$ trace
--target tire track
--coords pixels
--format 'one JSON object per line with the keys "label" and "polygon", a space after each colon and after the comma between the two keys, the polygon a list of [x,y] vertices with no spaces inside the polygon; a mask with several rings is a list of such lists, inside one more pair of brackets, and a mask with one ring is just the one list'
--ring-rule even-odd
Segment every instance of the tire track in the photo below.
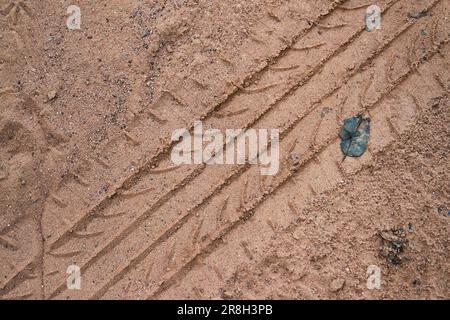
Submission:
{"label": "tire track", "polygon": [[[397,38],[401,35],[413,25],[415,21],[410,22],[412,23],[408,23],[400,30],[388,41],[375,52],[375,53],[356,69],[355,69],[347,79],[356,74],[370,64],[371,60],[381,53]],[[141,259],[134,259],[131,263],[121,275],[113,279],[110,284],[113,285],[116,280],[124,276],[129,270],[133,269],[136,265],[136,261]],[[160,239],[162,243],[166,240],[182,226],[182,224],[176,224],[173,229],[171,229],[169,234]],[[292,126],[281,133],[280,137],[283,137],[292,130],[294,126],[310,113],[308,112],[303,116],[294,124]],[[314,103],[313,105],[316,106],[320,104],[322,100],[331,95],[341,87],[339,86],[326,95]],[[94,299],[101,297],[107,290],[109,288],[102,288],[101,293],[93,296]],[[237,172],[236,175],[239,176],[243,172],[247,170],[251,166],[247,166]],[[440,2],[436,1],[428,8],[430,9]],[[152,245],[149,251],[145,250],[147,254],[156,247]],[[195,211],[200,207],[195,207],[191,212],[191,216]],[[221,185],[221,188],[228,184],[228,180],[227,182]],[[202,205],[210,200],[208,197],[202,204]],[[313,154],[311,161],[315,161],[315,158]],[[318,150],[315,154],[319,153],[322,150]],[[242,219],[246,221],[246,218]]]}
{"label": "tire track", "polygon": [[[360,66],[360,68],[364,67],[365,65],[364,66]],[[352,73],[353,74],[355,74],[356,71]],[[374,56],[377,54],[373,55]],[[400,32],[400,34],[401,34],[401,33]]]}
{"label": "tire track", "polygon": [[[60,246],[66,237],[70,236],[71,231],[84,225],[88,217],[98,211],[104,210],[112,201],[122,193],[131,188],[137,181],[150,172],[152,167],[158,165],[169,153],[175,143],[171,143],[158,151],[148,162],[143,165],[138,167],[133,174],[122,182],[104,197],[95,205],[88,209],[86,213],[73,222],[69,221],[69,226],[65,231],[61,232],[57,239],[51,241],[52,248]],[[201,117],[201,119],[206,119],[210,117],[233,97],[238,93],[242,92],[242,88],[248,86],[244,84],[250,83],[261,74],[267,71],[269,65],[274,63],[286,54],[294,43],[312,29],[314,25],[313,24],[299,32],[286,44],[279,51],[276,55],[266,60],[263,67],[251,73],[244,78],[241,85],[235,86],[229,94]],[[348,0],[334,1],[326,12],[319,15],[313,22],[319,21],[330,15],[341,4]],[[106,163],[104,165],[106,170],[111,169],[110,165]],[[100,159],[98,161],[104,161]]]}
{"label": "tire track", "polygon": [[[316,71],[317,71],[320,69],[320,65],[321,67],[330,57],[335,56],[332,54],[323,61],[322,61],[318,68],[313,69]],[[312,72],[313,73],[309,73],[305,79],[304,77],[303,83],[305,82],[312,77],[314,73]],[[122,235],[121,239],[120,239],[115,242],[120,241],[125,237],[123,236]],[[216,194],[216,192],[209,197],[210,198]],[[290,91],[286,92],[282,94],[286,94],[289,93]],[[393,2],[392,1],[388,7],[391,5],[392,5]],[[300,86],[301,85],[297,84],[296,87]],[[231,181],[229,180],[225,181],[227,182],[227,183]],[[246,126],[250,126],[252,123],[249,125]],[[150,210],[147,212],[151,212]],[[337,51],[340,52],[340,50]],[[243,172],[243,171],[244,170],[240,171]],[[217,193],[219,191],[218,189]],[[359,29],[358,30],[362,30],[360,29]],[[109,245],[108,248],[110,247]],[[361,31],[357,31],[359,32]],[[292,90],[291,88],[290,90]],[[129,230],[128,228],[127,230]],[[89,264],[90,266],[90,263]]]}
{"label": "tire track", "polygon": [[[257,208],[255,208],[254,218],[247,224],[242,224],[224,237],[221,249],[213,252],[204,259],[199,259],[198,263],[189,272],[190,276],[182,279],[179,285],[173,286],[167,291],[162,293],[158,298],[167,299],[190,299],[193,286],[202,285],[202,295],[198,298],[216,297],[217,293],[223,292],[224,279],[231,279],[239,270],[239,266],[243,264],[250,264],[250,268],[255,264],[259,264],[266,258],[265,253],[273,238],[272,234],[290,233],[295,240],[299,239],[293,232],[297,227],[314,228],[307,219],[313,221],[314,217],[301,214],[299,209],[295,206],[293,214],[286,217],[279,217],[279,214],[284,212],[286,198],[283,196],[299,192],[299,185],[295,184],[289,185],[284,183],[276,192]],[[376,118],[385,117],[385,107],[389,108],[392,104],[396,105],[396,109],[408,112],[402,108],[412,103],[416,111],[406,126],[401,126],[404,120],[396,119],[395,124],[401,129],[400,136],[407,135],[417,129],[417,121],[422,114],[431,110],[435,104],[434,100],[447,101],[449,91],[439,86],[438,82],[433,81],[434,75],[445,62],[446,57],[434,56],[413,71],[395,90],[393,94],[394,99],[385,99],[390,96],[383,95],[384,102],[377,107],[378,112]],[[391,131],[392,138],[389,142],[379,140],[371,142],[371,145],[377,145],[376,150],[370,150],[371,156],[356,160],[358,168],[340,176],[346,180],[355,175],[362,170],[371,166],[373,154],[382,152],[397,139]],[[214,266],[216,262],[232,254],[234,255],[233,266],[228,266],[227,270],[222,270],[218,278],[218,282],[210,278],[208,282],[202,281],[205,273],[209,272]],[[258,257],[250,261],[244,257],[235,253],[239,250],[239,241],[244,234],[258,250],[253,255]],[[264,224],[265,219],[275,218],[280,228],[268,234],[265,230],[270,230]],[[335,158],[340,145],[336,144],[325,157]],[[339,187],[341,178],[337,178],[326,192],[331,192]],[[300,201],[303,207],[307,206],[308,201],[315,196],[311,195],[307,199]],[[299,171],[294,178],[297,182],[304,182]],[[418,90],[414,92],[414,96],[409,94],[410,88],[415,85]],[[282,204],[276,214],[273,209],[278,204]],[[132,282],[135,277],[131,276],[128,281]],[[448,58],[448,44],[447,40],[446,50]],[[406,93],[407,101],[403,100]],[[429,102],[424,106],[423,101]],[[108,297],[115,297],[111,293]],[[289,209],[292,204],[286,205]],[[428,83],[424,87],[423,83]],[[420,96],[420,101],[416,96]]]}
{"label": "tire track", "polygon": [[[87,222],[86,221],[92,221],[90,220],[95,219],[94,215],[90,216],[89,216],[85,219],[87,220],[83,220],[80,224],[80,228],[83,228]],[[174,193],[171,191],[173,191],[178,188],[174,188],[176,189],[173,189],[166,194]],[[158,207],[161,203],[162,202],[158,201],[157,205]],[[54,245],[50,248],[53,249],[57,246]],[[164,199],[167,200],[167,198]],[[62,244],[60,243],[59,243],[57,244]],[[164,195],[163,198],[165,197]]]}
{"label": "tire track", "polygon": [[[310,79],[323,65],[326,61],[339,52],[338,50],[335,54],[329,56],[320,64],[298,83],[293,87],[291,87],[287,92],[282,92],[281,96],[287,95],[293,90]],[[60,238],[52,243],[50,250],[53,250],[63,245],[67,238],[63,239]],[[93,218],[88,216],[83,217],[80,221],[73,229],[85,227],[86,224],[89,218]],[[248,128],[258,121],[263,115],[260,115],[259,117],[244,126],[244,128]],[[95,211],[101,211],[105,210],[106,205],[99,208]],[[398,0],[390,2],[386,9],[393,5]],[[167,194],[173,193],[174,190],[168,190]],[[237,115],[240,113],[232,114],[233,115]],[[363,31],[362,29],[358,34]],[[167,157],[167,154],[163,155]],[[136,184],[139,181],[135,181]],[[70,234],[69,230],[67,234]],[[110,203],[112,201],[112,197],[111,199]],[[174,188],[177,189],[179,188]]]}
{"label": "tire track", "polygon": [[244,218],[244,220],[245,220],[245,219]]}
{"label": "tire track", "polygon": [[[315,161],[316,154],[323,152],[331,144],[336,142],[340,139],[337,137],[330,141],[328,141],[316,152],[302,163],[299,167],[294,169],[283,181],[276,186],[274,190],[269,193],[269,195],[264,197],[251,208],[246,210],[245,214],[240,219],[233,223],[228,227],[224,229],[218,237],[203,248],[201,252],[196,255],[186,264],[175,273],[159,287],[159,289],[148,297],[148,299],[158,299],[162,293],[174,285],[186,276],[199,262],[207,257],[223,244],[222,238],[250,219],[254,214],[256,209],[271,195],[284,185],[309,164]],[[390,87],[389,91],[384,93],[380,98],[366,107],[364,111],[369,111],[374,108],[391,92],[405,81],[417,68],[410,69],[410,70],[397,79]],[[439,44],[438,48],[430,52],[420,60],[421,63],[432,59],[439,49],[448,43],[448,40],[447,40]]]}
{"label": "tire track", "polygon": [[[343,50],[337,50],[324,59],[309,73],[300,81],[295,84],[295,85],[290,87],[289,90],[282,92],[280,99],[284,96],[288,95],[297,88],[308,81],[313,76],[317,73],[326,62],[337,54]],[[267,110],[264,113],[260,114],[257,118],[252,121],[244,126],[244,128],[248,128],[252,126],[264,116],[266,112],[269,112],[272,107],[277,104],[275,103],[271,104]],[[87,216],[85,220],[80,221],[79,228],[85,227],[88,222],[96,218],[92,216],[91,217]],[[55,242],[54,242],[50,249],[51,250],[55,249],[64,244],[64,241],[60,240]],[[163,197],[167,200],[166,195],[169,194],[175,194],[179,187],[177,186],[166,193]],[[349,43],[360,34],[362,30],[360,30],[353,38],[349,40]],[[198,173],[192,176],[195,177],[199,175],[203,171],[199,169]],[[67,241],[71,238],[69,237],[63,240]],[[392,5],[393,1],[389,6]]]}
{"label": "tire track", "polygon": [[[1,145],[2,153],[0,159],[4,156],[9,159],[6,163],[10,168],[6,175],[0,177],[0,183],[4,186],[2,199],[3,211],[1,215],[0,248],[0,296],[4,299],[39,297],[41,292],[42,276],[39,271],[39,257],[42,252],[42,242],[40,236],[39,217],[41,213],[41,200],[45,195],[45,188],[37,181],[45,180],[41,170],[38,175],[30,174],[28,166],[35,168],[42,163],[47,154],[47,147],[63,142],[58,132],[50,128],[42,115],[44,111],[42,105],[29,96],[22,87],[24,81],[15,79],[22,79],[30,61],[39,61],[29,44],[34,37],[35,26],[29,18],[33,18],[35,9],[21,2],[11,4],[4,8],[5,19],[1,19],[0,35],[2,39],[0,49],[0,56],[6,55],[6,60],[0,62],[1,84],[0,95],[2,104],[0,117],[2,124]],[[28,145],[19,151],[9,148],[15,144]],[[9,126],[13,126],[9,136],[5,139],[5,130]],[[22,26],[15,26],[19,18],[26,18],[22,21]],[[25,180],[34,180],[31,185]],[[20,182],[20,188],[15,182]]]}

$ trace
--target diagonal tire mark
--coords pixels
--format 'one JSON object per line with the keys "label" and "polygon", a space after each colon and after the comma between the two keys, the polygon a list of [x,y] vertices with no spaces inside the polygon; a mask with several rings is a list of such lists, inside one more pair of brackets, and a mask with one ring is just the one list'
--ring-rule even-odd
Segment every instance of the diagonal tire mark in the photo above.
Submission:
{"label": "diagonal tire mark", "polygon": [[[243,224],[254,215],[256,209],[271,195],[288,182],[295,176],[300,173],[305,166],[315,160],[315,156],[323,151],[332,143],[338,141],[338,137],[335,138],[328,141],[322,146],[318,148],[318,151],[305,160],[300,166],[295,169],[271,191],[268,195],[264,197],[255,204],[251,208],[247,209],[243,216],[224,229],[218,237],[205,246],[203,250],[197,254],[187,263],[182,267],[167,280],[162,283],[158,290],[148,297],[148,299],[157,299],[161,294],[187,275],[198,262],[208,256],[218,248],[222,243],[221,239],[226,235],[239,226]],[[417,68],[410,69],[393,83],[390,86],[389,90],[374,102],[364,108],[366,111],[372,109],[377,105],[391,92],[407,79]],[[438,50],[448,43],[448,40],[439,44],[437,49],[428,54],[421,59],[421,63],[430,59],[438,52]],[[295,126],[295,121],[291,127]],[[101,297],[97,295],[96,298]]]}
{"label": "diagonal tire mark", "polygon": [[[109,287],[115,283],[113,282],[122,277],[129,269],[145,257],[155,246],[169,238],[172,234],[194,214],[201,206],[219,192],[223,186],[232,181],[238,177],[250,167],[248,166],[244,166],[235,173],[224,183],[220,185],[212,195],[207,197],[202,203],[191,210],[189,214],[184,217],[153,243],[144,252],[144,254],[135,259],[116,277],[110,282]],[[347,77],[350,78],[366,66],[378,55],[388,48],[393,41],[412,26],[416,21],[412,21],[408,23],[388,41],[375,52],[364,62]],[[313,104],[313,109],[309,110],[308,113],[312,112],[320,101],[334,93],[339,87],[336,88]],[[107,289],[108,285],[98,293],[93,297],[100,297]],[[294,124],[290,130],[284,132],[283,137],[293,128]],[[299,121],[307,115],[303,115],[298,121]],[[437,0],[430,8],[438,3]]]}

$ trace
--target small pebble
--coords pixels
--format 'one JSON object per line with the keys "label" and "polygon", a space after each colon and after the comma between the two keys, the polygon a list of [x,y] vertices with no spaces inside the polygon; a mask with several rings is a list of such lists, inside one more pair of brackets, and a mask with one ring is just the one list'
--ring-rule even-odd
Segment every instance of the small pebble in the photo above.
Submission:
{"label": "small pebble", "polygon": [[408,16],[411,18],[418,19],[422,17],[427,15],[427,11],[423,11],[419,12],[412,11],[408,13]]}
{"label": "small pebble", "polygon": [[339,278],[334,280],[333,280],[330,285],[330,288],[331,292],[337,292],[341,290],[344,286],[345,284],[345,280],[341,278]]}
{"label": "small pebble", "polygon": [[408,229],[411,233],[413,231],[413,227],[412,223],[408,223]]}
{"label": "small pebble", "polygon": [[54,90],[50,91],[47,95],[47,99],[49,99],[46,101],[51,101],[55,99],[57,96],[57,92]]}

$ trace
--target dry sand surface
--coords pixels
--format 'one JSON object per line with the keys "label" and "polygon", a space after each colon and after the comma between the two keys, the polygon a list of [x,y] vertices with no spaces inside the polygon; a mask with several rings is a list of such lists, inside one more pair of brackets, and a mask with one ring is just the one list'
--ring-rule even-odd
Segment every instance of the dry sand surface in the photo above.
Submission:
{"label": "dry sand surface", "polygon": [[[338,0],[100,0],[96,1],[0,0],[0,299],[450,299],[449,237],[450,201],[450,97],[450,2],[446,0]],[[278,128],[280,133],[280,169],[275,176],[261,176],[259,165],[173,165],[171,133],[178,128],[192,128],[194,121],[201,119],[205,128]],[[367,151],[360,157],[343,157],[338,136],[343,119],[359,114],[370,119],[371,133]],[[368,5],[377,4],[382,12],[381,29],[368,32],[363,21]],[[71,31],[66,26],[69,4],[81,9],[81,29]],[[80,266],[81,290],[67,288],[68,266]],[[381,272],[379,288],[368,288],[368,266],[376,266]]]}

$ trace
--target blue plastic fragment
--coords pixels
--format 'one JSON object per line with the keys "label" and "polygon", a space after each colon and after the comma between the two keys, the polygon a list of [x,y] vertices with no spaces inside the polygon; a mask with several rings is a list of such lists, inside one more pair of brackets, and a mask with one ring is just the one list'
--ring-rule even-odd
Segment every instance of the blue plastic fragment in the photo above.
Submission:
{"label": "blue plastic fragment", "polygon": [[344,120],[344,123],[339,135],[341,139],[341,150],[346,156],[357,157],[361,156],[365,151],[369,140],[370,134],[370,119],[366,118],[365,120],[362,116],[358,115]]}

